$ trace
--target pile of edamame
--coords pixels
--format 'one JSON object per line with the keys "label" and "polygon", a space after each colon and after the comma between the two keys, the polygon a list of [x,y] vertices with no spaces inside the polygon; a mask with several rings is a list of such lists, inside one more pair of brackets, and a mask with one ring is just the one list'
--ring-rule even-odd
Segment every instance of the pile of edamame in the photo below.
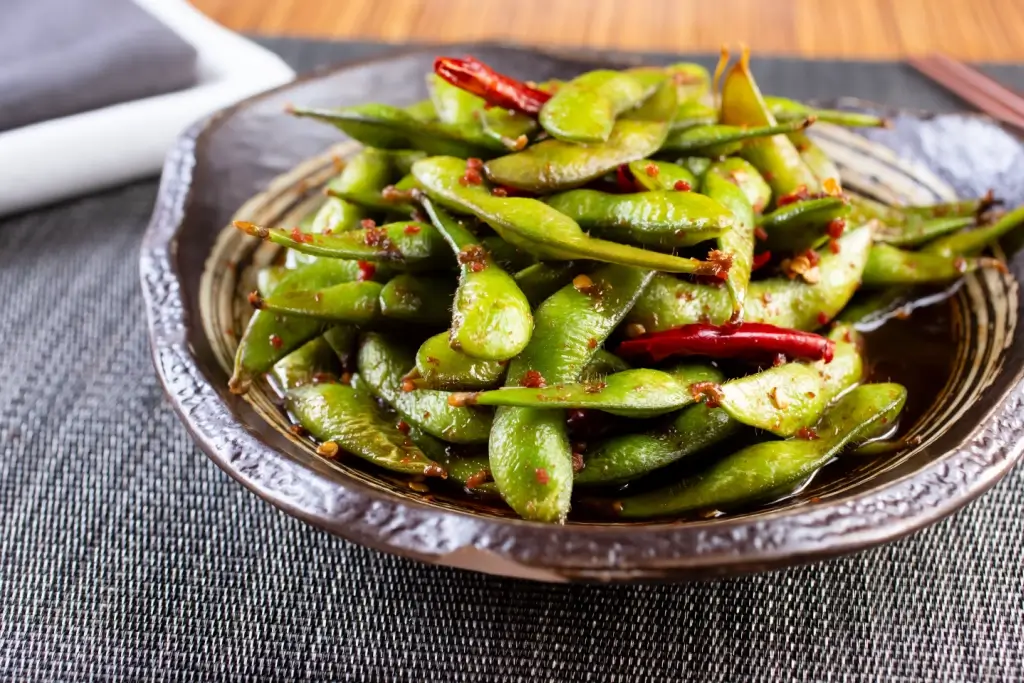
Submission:
{"label": "pile of edamame", "polygon": [[[238,348],[230,389],[244,394],[255,380],[268,375],[298,427],[326,458],[355,456],[408,477],[411,488],[424,491],[426,479],[484,496],[498,496],[525,520],[563,523],[574,500],[586,499],[614,517],[636,519],[734,510],[786,496],[846,448],[893,436],[907,391],[894,383],[867,383],[857,323],[890,310],[916,286],[948,283],[978,268],[1003,266],[981,252],[1024,220],[1024,208],[994,217],[992,196],[930,207],[889,207],[841,187],[838,169],[803,131],[818,120],[849,126],[884,126],[881,118],[854,112],[821,110],[759,92],[744,55],[730,67],[723,61],[714,79],[698,64],[591,71],[566,82],[528,83],[497,72],[475,59],[438,58],[428,80],[430,99],[402,108],[377,103],[331,110],[294,107],[291,113],[333,124],[364,145],[328,185],[325,203],[296,228],[269,228],[237,221],[236,228],[285,247],[281,263],[264,269],[249,300],[255,310]],[[700,464],[677,476],[672,466],[685,458]]]}

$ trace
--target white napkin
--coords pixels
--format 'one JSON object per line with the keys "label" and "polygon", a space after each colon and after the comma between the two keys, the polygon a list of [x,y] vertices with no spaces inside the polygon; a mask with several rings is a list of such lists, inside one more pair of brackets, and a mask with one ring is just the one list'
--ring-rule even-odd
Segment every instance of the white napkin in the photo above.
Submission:
{"label": "white napkin", "polygon": [[294,73],[278,56],[217,25],[182,0],[134,0],[197,49],[198,84],[190,89],[112,106],[14,129],[0,134],[0,216],[109,187],[157,173],[173,140],[192,122],[234,102],[292,80]]}

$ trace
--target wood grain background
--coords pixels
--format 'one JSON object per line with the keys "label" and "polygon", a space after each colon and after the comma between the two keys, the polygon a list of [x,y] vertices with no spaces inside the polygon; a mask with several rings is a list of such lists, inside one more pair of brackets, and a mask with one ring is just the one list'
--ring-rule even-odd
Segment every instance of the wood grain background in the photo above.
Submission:
{"label": "wood grain background", "polygon": [[1024,60],[1024,0],[191,0],[200,9],[233,30],[270,35],[393,41],[446,42],[494,39],[549,46],[585,46],[595,48],[701,52],[716,51],[723,42],[745,42],[757,53],[828,57],[883,59],[940,51],[965,60],[1014,62]]}

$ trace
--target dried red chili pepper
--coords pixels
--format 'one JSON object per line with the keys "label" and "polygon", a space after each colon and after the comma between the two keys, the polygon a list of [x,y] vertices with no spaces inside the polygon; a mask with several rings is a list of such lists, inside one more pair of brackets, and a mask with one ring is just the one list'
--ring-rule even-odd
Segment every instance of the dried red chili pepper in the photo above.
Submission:
{"label": "dried red chili pepper", "polygon": [[763,267],[771,260],[772,256],[771,251],[765,251],[754,255],[752,262],[752,271],[756,271]]}
{"label": "dried red chili pepper", "polygon": [[621,164],[616,169],[616,183],[620,192],[625,193],[634,193],[638,191],[636,182],[631,171],[626,164]]}
{"label": "dried red chili pepper", "polygon": [[656,362],[668,357],[697,355],[720,358],[770,359],[781,353],[790,358],[831,361],[834,355],[835,343],[821,335],[760,323],[747,323],[719,326],[706,323],[693,323],[627,340],[618,345],[617,353],[625,357],[646,356]]}
{"label": "dried red chili pepper", "polygon": [[550,99],[551,95],[517,80],[497,72],[475,58],[469,57],[463,59],[448,57],[438,57],[433,64],[435,73],[449,83],[480,97],[493,106],[516,111],[533,116],[537,115],[545,102]]}

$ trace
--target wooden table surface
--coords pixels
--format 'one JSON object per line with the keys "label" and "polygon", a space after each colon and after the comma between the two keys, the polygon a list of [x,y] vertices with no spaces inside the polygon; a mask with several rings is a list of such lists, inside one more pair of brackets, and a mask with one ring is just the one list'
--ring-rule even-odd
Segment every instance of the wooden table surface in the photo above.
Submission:
{"label": "wooden table surface", "polygon": [[745,42],[756,53],[824,57],[883,59],[940,51],[965,60],[1015,62],[1024,60],[1024,0],[191,0],[200,9],[232,30],[261,34],[341,39],[434,42],[501,40],[548,46],[581,46],[643,51],[714,52],[724,42]]}

